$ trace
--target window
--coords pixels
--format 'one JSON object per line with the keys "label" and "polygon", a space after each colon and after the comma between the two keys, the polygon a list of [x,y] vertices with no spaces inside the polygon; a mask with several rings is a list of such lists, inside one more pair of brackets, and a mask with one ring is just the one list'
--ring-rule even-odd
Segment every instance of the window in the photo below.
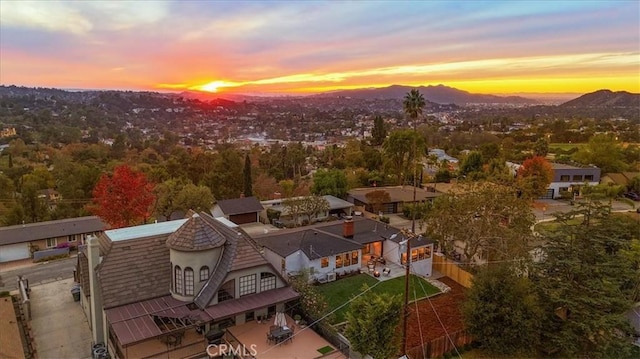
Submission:
{"label": "window", "polygon": [[185,295],[194,295],[194,272],[192,268],[188,267],[186,267],[184,271],[185,287]]}
{"label": "window", "polygon": [[68,242],[76,242],[77,240],[77,236],[79,235],[70,235],[68,238]]}
{"label": "window", "polygon": [[584,178],[585,182],[586,181],[592,182],[594,180],[594,176],[592,175],[585,175]]}
{"label": "window", "polygon": [[200,270],[200,275],[199,275],[201,283],[202,282],[208,280],[209,276],[209,267],[207,266],[202,266]]}
{"label": "window", "polygon": [[569,188],[567,187],[560,187],[559,190],[561,192],[565,192],[569,191]]}
{"label": "window", "polygon": [[582,181],[583,179],[582,175],[573,175],[573,179],[571,180],[576,181]]}
{"label": "window", "polygon": [[227,281],[218,291],[218,303],[222,302],[227,300],[234,299],[235,291],[235,280],[231,280]]}
{"label": "window", "polygon": [[345,253],[347,254],[344,254],[344,264],[345,268],[346,266],[350,266],[351,264],[350,258],[350,254],[349,253]]}
{"label": "window", "polygon": [[[174,292],[174,280],[171,280],[170,287],[170,292]],[[170,273],[174,268],[174,267],[171,261],[170,263]]]}
{"label": "window", "polygon": [[354,265],[358,264],[359,260],[358,256],[358,252],[357,251],[353,251],[351,255],[352,263]]}
{"label": "window", "polygon": [[183,293],[183,282],[182,271],[180,267],[179,266],[175,266],[174,271],[174,279],[175,283],[174,287],[176,293],[181,294]]}
{"label": "window", "polygon": [[560,181],[565,182],[571,181],[570,180],[570,176],[568,175],[561,175],[560,177]]}
{"label": "window", "polygon": [[245,276],[239,278],[239,292],[240,296],[256,293],[256,276],[254,273],[253,275],[249,275]]}
{"label": "window", "polygon": [[49,248],[56,247],[57,243],[57,239],[55,238],[48,238],[50,239],[46,239],[46,247]]}
{"label": "window", "polygon": [[425,259],[427,259],[431,258],[431,247],[427,247],[423,248],[425,249]]}
{"label": "window", "polygon": [[411,261],[414,262],[418,260],[418,251],[415,249],[414,248],[411,252]]}
{"label": "window", "polygon": [[341,268],[343,264],[342,259],[342,255],[337,255],[336,258],[336,262],[335,267],[337,268]]}
{"label": "window", "polygon": [[328,257],[323,257],[321,260],[321,267],[324,268],[329,266],[329,261]]}
{"label": "window", "polygon": [[266,272],[262,272],[260,275],[261,278],[260,283],[260,292],[276,288],[276,277],[274,274]]}
{"label": "window", "polygon": [[281,270],[283,273],[286,269],[286,261],[285,259],[281,259]]}

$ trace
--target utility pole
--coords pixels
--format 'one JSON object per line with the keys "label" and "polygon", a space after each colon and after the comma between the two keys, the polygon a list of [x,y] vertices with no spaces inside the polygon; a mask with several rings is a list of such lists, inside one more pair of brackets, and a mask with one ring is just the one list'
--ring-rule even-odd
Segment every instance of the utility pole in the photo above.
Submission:
{"label": "utility pole", "polygon": [[407,354],[407,338],[408,328],[409,306],[409,282],[410,272],[411,250],[411,241],[412,237],[408,237],[406,247],[406,258],[405,263],[406,267],[405,276],[405,291],[404,296],[403,319],[403,354]]}

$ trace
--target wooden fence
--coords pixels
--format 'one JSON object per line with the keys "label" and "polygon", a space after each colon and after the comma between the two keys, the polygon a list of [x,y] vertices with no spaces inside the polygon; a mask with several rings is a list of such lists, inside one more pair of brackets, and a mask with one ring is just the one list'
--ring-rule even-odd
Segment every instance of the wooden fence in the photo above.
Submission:
{"label": "wooden fence", "polygon": [[462,346],[472,343],[472,337],[468,334],[466,330],[462,330],[449,334],[449,337],[445,336],[432,340],[423,344],[423,346],[419,346],[408,349],[406,354],[410,359],[415,359],[438,358],[449,352],[456,354],[456,347],[459,351]]}
{"label": "wooden fence", "polygon": [[453,261],[448,259],[442,254],[436,253],[433,257],[433,270],[437,271],[450,278],[466,288],[470,288],[473,275],[466,271],[460,268],[457,263]]}

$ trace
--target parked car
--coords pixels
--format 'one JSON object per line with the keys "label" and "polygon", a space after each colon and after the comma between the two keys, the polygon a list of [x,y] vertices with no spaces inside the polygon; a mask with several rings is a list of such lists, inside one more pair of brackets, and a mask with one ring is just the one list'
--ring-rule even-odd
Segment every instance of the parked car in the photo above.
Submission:
{"label": "parked car", "polygon": [[634,192],[628,192],[624,194],[625,197],[630,199],[634,201],[640,201],[640,195]]}

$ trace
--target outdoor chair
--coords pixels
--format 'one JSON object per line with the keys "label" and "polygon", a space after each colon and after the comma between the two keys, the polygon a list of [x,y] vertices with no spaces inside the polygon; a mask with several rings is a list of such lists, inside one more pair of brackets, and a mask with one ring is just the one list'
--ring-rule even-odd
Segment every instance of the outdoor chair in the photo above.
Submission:
{"label": "outdoor chair", "polygon": [[368,269],[369,273],[373,273],[375,270],[375,265],[373,264],[368,264]]}
{"label": "outdoor chair", "polygon": [[275,342],[275,338],[269,333],[266,333],[267,337],[267,344],[273,344]]}
{"label": "outdoor chair", "polygon": [[388,276],[390,275],[391,269],[389,268],[384,268],[383,271],[383,275]]}

